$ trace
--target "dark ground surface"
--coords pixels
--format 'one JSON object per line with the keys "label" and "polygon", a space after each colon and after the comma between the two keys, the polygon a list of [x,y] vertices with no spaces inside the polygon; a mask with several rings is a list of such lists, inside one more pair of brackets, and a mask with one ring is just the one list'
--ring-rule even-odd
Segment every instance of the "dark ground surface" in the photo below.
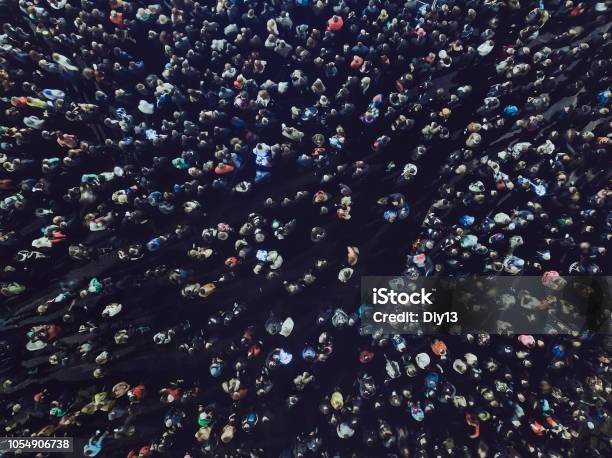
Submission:
{"label": "dark ground surface", "polygon": [[[239,280],[218,288],[213,298],[195,303],[181,300],[177,290],[163,281],[148,281],[137,291],[119,292],[112,300],[129,305],[115,322],[104,324],[93,334],[64,333],[55,346],[70,346],[88,340],[109,341],[116,330],[129,325],[163,329],[188,319],[193,328],[205,327],[210,311],[230,306],[235,301],[248,302],[248,311],[223,332],[228,338],[216,343],[220,349],[251,323],[264,321],[271,311],[289,308],[296,325],[288,351],[298,356],[306,342],[312,342],[321,331],[312,324],[321,308],[340,306],[352,311],[358,306],[359,284],[339,288],[336,276],[347,246],[358,246],[361,253],[355,276],[396,274],[404,270],[406,255],[420,231],[423,218],[440,183],[439,168],[448,153],[447,144],[432,144],[430,155],[415,181],[404,190],[412,209],[408,221],[385,225],[375,200],[395,190],[396,175],[384,172],[387,161],[404,159],[416,145],[416,138],[395,139],[382,158],[370,152],[370,145],[380,133],[357,124],[347,127],[347,137],[352,139],[348,158],[368,160],[372,166],[370,174],[358,185],[352,184],[354,207],[349,225],[340,220],[324,224],[329,236],[313,248],[309,238],[310,229],[321,218],[309,200],[286,209],[268,210],[262,203],[269,196],[279,199],[302,190],[318,191],[323,170],[316,173],[300,171],[290,163],[278,166],[271,181],[245,196],[211,193],[205,201],[206,216],[188,223],[197,230],[188,238],[174,242],[161,252],[151,254],[135,265],[121,263],[114,252],[84,265],[66,257],[55,257],[47,270],[35,272],[39,287],[4,303],[0,331],[2,338],[15,344],[15,350],[0,367],[0,377],[9,376],[16,382],[10,393],[35,392],[45,387],[51,391],[74,392],[95,387],[94,393],[123,380],[159,388],[172,379],[199,380],[204,399],[209,389],[212,396],[218,396],[218,380],[212,380],[208,370],[209,354],[192,357],[176,351],[175,346],[153,346],[150,333],[115,351],[108,375],[101,381],[92,381],[93,363],[75,361],[67,367],[53,368],[48,365],[46,352],[28,353],[25,348],[25,334],[31,326],[61,319],[62,310],[40,317],[35,313],[36,305],[58,293],[61,285],[83,285],[92,277],[121,277],[162,263],[172,266],[200,236],[197,229],[210,222],[224,221],[238,225],[253,211],[285,221],[298,214],[300,223],[290,239],[272,243],[286,258],[281,279],[270,282],[238,272]],[[262,407],[274,417],[275,429],[258,429],[256,441],[274,456],[299,432],[318,422],[319,389],[314,389],[303,398],[297,410],[288,411],[283,405],[292,377],[305,368],[300,364],[273,374],[275,388]],[[325,366],[314,368],[318,386],[328,392],[334,385],[350,390],[360,366],[354,354],[361,343],[351,328],[335,335],[333,355]],[[160,432],[163,405],[150,409],[139,416],[138,436],[118,443],[109,440],[104,456],[124,456],[126,447],[140,445]],[[131,240],[146,240],[178,221],[154,221],[137,232],[119,236],[104,233],[84,235],[83,242],[96,248],[124,246]],[[432,92],[439,87],[449,88],[468,79],[473,86],[473,101],[483,100],[495,67],[481,66],[477,75],[451,74],[432,79]],[[282,287],[282,280],[298,278],[316,259],[330,260],[330,268],[313,287],[296,296],[287,296]],[[429,423],[437,426],[427,432],[433,435],[455,431],[458,438],[467,436],[465,421],[450,410],[439,409]],[[449,127],[455,139],[461,134],[466,117],[476,109],[475,105],[467,104]],[[105,415],[99,413],[87,421],[79,433],[80,440],[107,423]],[[182,456],[181,441],[192,443],[193,428],[186,428],[178,434],[177,444],[168,456]],[[17,221],[23,238],[30,238],[40,225],[35,222]],[[197,278],[206,279],[218,276],[220,272],[197,266]],[[499,151],[515,138],[509,132],[493,144]],[[278,345],[278,337],[263,336],[265,349]],[[411,342],[413,352],[427,345],[421,338]],[[354,450],[355,442],[338,443],[339,449]],[[366,423],[376,417],[375,411],[361,414]],[[98,125],[90,135],[103,135],[104,128]],[[365,99],[357,103],[359,112],[370,101]],[[567,77],[582,70],[570,67]],[[376,361],[381,366],[374,370],[384,371],[384,361]],[[326,437],[327,443],[336,443],[338,438]],[[484,427],[483,436],[495,434]],[[423,381],[419,377],[412,382],[417,386]],[[460,342],[452,350],[461,353]],[[548,38],[544,36],[537,41],[542,45]],[[482,68],[489,68],[490,74],[482,74]],[[403,410],[398,416],[409,415]]]}

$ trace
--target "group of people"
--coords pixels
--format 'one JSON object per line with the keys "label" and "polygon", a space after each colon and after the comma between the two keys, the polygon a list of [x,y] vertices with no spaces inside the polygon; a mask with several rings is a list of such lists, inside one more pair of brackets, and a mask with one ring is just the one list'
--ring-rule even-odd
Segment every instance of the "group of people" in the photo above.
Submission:
{"label": "group of people", "polygon": [[1,123],[0,128],[0,318],[0,416],[5,436],[73,436],[84,456],[207,456],[598,457],[612,454],[610,339],[596,334],[495,336],[484,332],[457,336],[361,335],[358,284],[361,275],[446,276],[471,275],[541,276],[606,275],[612,237],[610,0],[438,0],[433,6],[420,0],[174,0],[157,3],[117,0],[24,0],[1,6],[10,16],[0,32]]}

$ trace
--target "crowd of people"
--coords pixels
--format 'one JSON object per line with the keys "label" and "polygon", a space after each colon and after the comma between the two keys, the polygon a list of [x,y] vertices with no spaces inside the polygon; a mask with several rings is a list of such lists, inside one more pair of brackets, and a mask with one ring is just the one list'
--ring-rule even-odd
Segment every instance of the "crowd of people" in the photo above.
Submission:
{"label": "crowd of people", "polygon": [[20,0],[1,4],[6,19],[0,32],[1,123],[0,128],[0,294],[0,418],[6,436],[73,436],[84,456],[205,456],[598,457],[612,454],[610,339],[597,334],[495,336],[484,333],[455,336],[360,335],[359,280],[362,275],[446,276],[469,275],[527,275],[536,276],[607,275],[612,234],[610,0],[438,0],[434,6],[418,0],[241,0],[148,2],[116,0]]}

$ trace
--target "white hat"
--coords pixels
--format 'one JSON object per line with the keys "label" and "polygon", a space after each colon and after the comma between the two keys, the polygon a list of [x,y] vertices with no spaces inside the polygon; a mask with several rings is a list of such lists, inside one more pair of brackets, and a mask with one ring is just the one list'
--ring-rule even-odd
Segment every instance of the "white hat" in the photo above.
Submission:
{"label": "white hat", "polygon": [[281,349],[279,355],[279,361],[284,365],[285,365],[289,364],[292,360],[292,354],[289,353]]}
{"label": "white hat", "polygon": [[23,121],[26,126],[35,129],[41,129],[46,120],[42,119],[41,119],[33,115],[31,116],[25,117]]}
{"label": "white hat", "polygon": [[109,353],[106,351],[104,351],[100,353],[95,359],[96,364],[104,364],[108,361]]}
{"label": "white hat", "polygon": [[416,362],[418,367],[422,369],[425,369],[430,363],[430,358],[428,354],[426,353],[419,353],[416,357]]}
{"label": "white hat", "polygon": [[[275,270],[281,267],[283,263],[283,257],[279,255],[276,251],[273,251],[269,253],[268,258],[269,260],[271,254],[272,256],[271,262],[270,268],[271,270]],[[271,253],[275,253],[276,255],[272,255],[273,254]]]}
{"label": "white hat", "polygon": [[108,317],[112,317],[116,315],[121,312],[122,308],[122,305],[118,303],[111,303],[105,307],[102,313],[102,316]]}
{"label": "white hat", "polygon": [[285,337],[288,337],[291,333],[294,327],[294,322],[291,317],[287,317],[289,318],[286,318],[281,327],[280,334]]}
{"label": "white hat", "polygon": [[506,213],[500,212],[495,215],[494,218],[495,223],[501,225],[507,225],[511,220],[510,216]]}
{"label": "white hat", "polygon": [[29,351],[34,351],[39,350],[46,347],[47,345],[48,344],[41,340],[37,340],[35,341],[29,341],[26,345],[26,349]]}
{"label": "white hat", "polygon": [[478,46],[477,50],[479,55],[483,57],[487,55],[493,50],[494,46],[494,42],[491,40],[487,40],[479,46]]}
{"label": "white hat", "polygon": [[477,356],[471,353],[466,353],[464,356],[465,359],[468,365],[473,366],[477,363]]}
{"label": "white hat", "polygon": [[151,103],[150,103],[145,100],[140,100],[138,106],[138,108],[142,113],[147,114],[151,114],[154,112],[155,106]]}
{"label": "white hat", "polygon": [[467,371],[467,366],[464,361],[460,359],[456,359],[453,364],[453,369],[457,372],[461,374],[465,373],[466,369]]}
{"label": "white hat", "polygon": [[355,432],[355,431],[348,423],[344,422],[341,422],[337,427],[337,433],[340,438],[348,438],[353,436]]}
{"label": "white hat", "polygon": [[47,248],[52,246],[52,245],[50,241],[47,237],[41,237],[32,241],[32,246],[36,248]]}
{"label": "white hat", "polygon": [[386,371],[389,376],[393,379],[398,378],[401,376],[399,365],[396,361],[387,359],[386,364]]}
{"label": "white hat", "polygon": [[352,276],[354,271],[352,268],[347,267],[345,268],[344,268],[339,271],[338,278],[342,283],[346,283]]}
{"label": "white hat", "polygon": [[64,8],[67,2],[67,0],[49,0],[48,2],[51,7],[57,10],[62,9]]}

